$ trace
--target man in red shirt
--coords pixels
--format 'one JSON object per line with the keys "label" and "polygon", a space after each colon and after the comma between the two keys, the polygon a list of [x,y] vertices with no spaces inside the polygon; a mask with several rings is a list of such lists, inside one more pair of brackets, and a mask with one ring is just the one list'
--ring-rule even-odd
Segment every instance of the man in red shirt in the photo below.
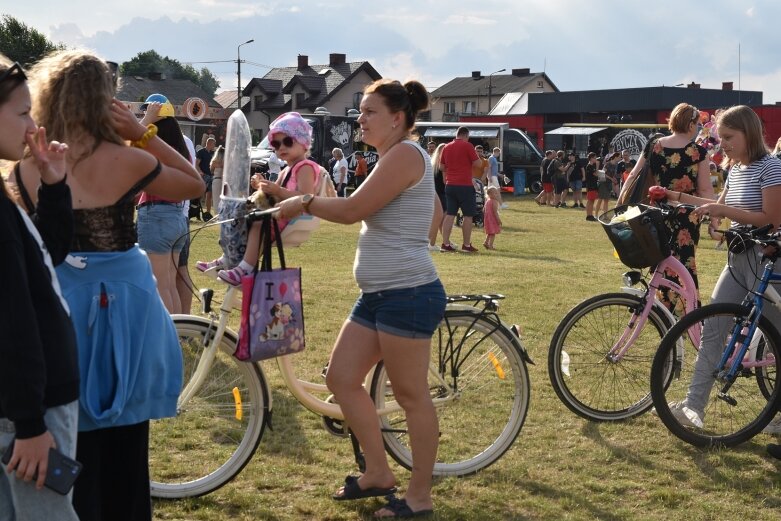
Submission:
{"label": "man in red shirt", "polygon": [[462,229],[463,239],[461,251],[471,253],[479,251],[471,245],[472,219],[476,212],[475,190],[472,181],[472,169],[482,167],[482,162],[474,148],[469,142],[469,129],[461,126],[457,131],[456,138],[445,146],[442,153],[441,166],[445,176],[446,214],[442,226],[443,242],[440,249],[444,252],[453,252],[457,249],[451,244],[449,239],[457,212],[461,210],[463,217]]}

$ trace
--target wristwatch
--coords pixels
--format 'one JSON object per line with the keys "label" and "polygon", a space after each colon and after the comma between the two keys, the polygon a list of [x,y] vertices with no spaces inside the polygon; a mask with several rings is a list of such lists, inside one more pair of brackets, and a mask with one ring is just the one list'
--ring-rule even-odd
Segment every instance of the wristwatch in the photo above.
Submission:
{"label": "wristwatch", "polygon": [[314,194],[309,193],[304,195],[301,200],[302,204],[302,208],[304,212],[309,213],[309,207],[311,203],[314,199],[315,198]]}

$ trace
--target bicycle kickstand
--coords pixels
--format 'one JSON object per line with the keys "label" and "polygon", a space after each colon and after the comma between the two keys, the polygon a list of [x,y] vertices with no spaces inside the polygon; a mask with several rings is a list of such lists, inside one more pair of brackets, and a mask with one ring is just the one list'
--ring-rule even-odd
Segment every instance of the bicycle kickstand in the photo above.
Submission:
{"label": "bicycle kickstand", "polygon": [[348,429],[349,437],[352,445],[356,463],[360,472],[363,473],[366,469],[366,464],[364,455],[361,450],[359,442],[351,429]]}

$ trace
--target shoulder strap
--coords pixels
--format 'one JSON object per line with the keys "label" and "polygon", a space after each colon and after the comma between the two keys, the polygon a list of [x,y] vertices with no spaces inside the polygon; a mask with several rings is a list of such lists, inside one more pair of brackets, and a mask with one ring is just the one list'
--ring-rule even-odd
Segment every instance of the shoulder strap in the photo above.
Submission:
{"label": "shoulder strap", "polygon": [[120,204],[132,201],[136,194],[141,191],[160,174],[162,167],[159,159],[154,169],[135,184],[118,200],[116,204]]}
{"label": "shoulder strap", "polygon": [[24,203],[26,212],[30,215],[35,212],[35,206],[26,188],[23,183],[21,178],[20,167],[20,162],[17,162],[14,167],[12,173],[14,181],[18,188],[19,193]]}

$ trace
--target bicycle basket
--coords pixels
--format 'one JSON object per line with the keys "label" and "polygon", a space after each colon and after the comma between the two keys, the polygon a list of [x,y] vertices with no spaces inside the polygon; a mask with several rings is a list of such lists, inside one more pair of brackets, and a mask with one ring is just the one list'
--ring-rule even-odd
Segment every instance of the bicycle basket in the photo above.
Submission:
{"label": "bicycle basket", "polygon": [[622,263],[631,268],[639,269],[654,266],[670,255],[670,233],[665,221],[663,214],[659,209],[645,205],[639,204],[640,213],[632,216],[627,220],[625,216],[632,206],[626,205],[620,205],[603,214],[598,218],[614,247]]}

